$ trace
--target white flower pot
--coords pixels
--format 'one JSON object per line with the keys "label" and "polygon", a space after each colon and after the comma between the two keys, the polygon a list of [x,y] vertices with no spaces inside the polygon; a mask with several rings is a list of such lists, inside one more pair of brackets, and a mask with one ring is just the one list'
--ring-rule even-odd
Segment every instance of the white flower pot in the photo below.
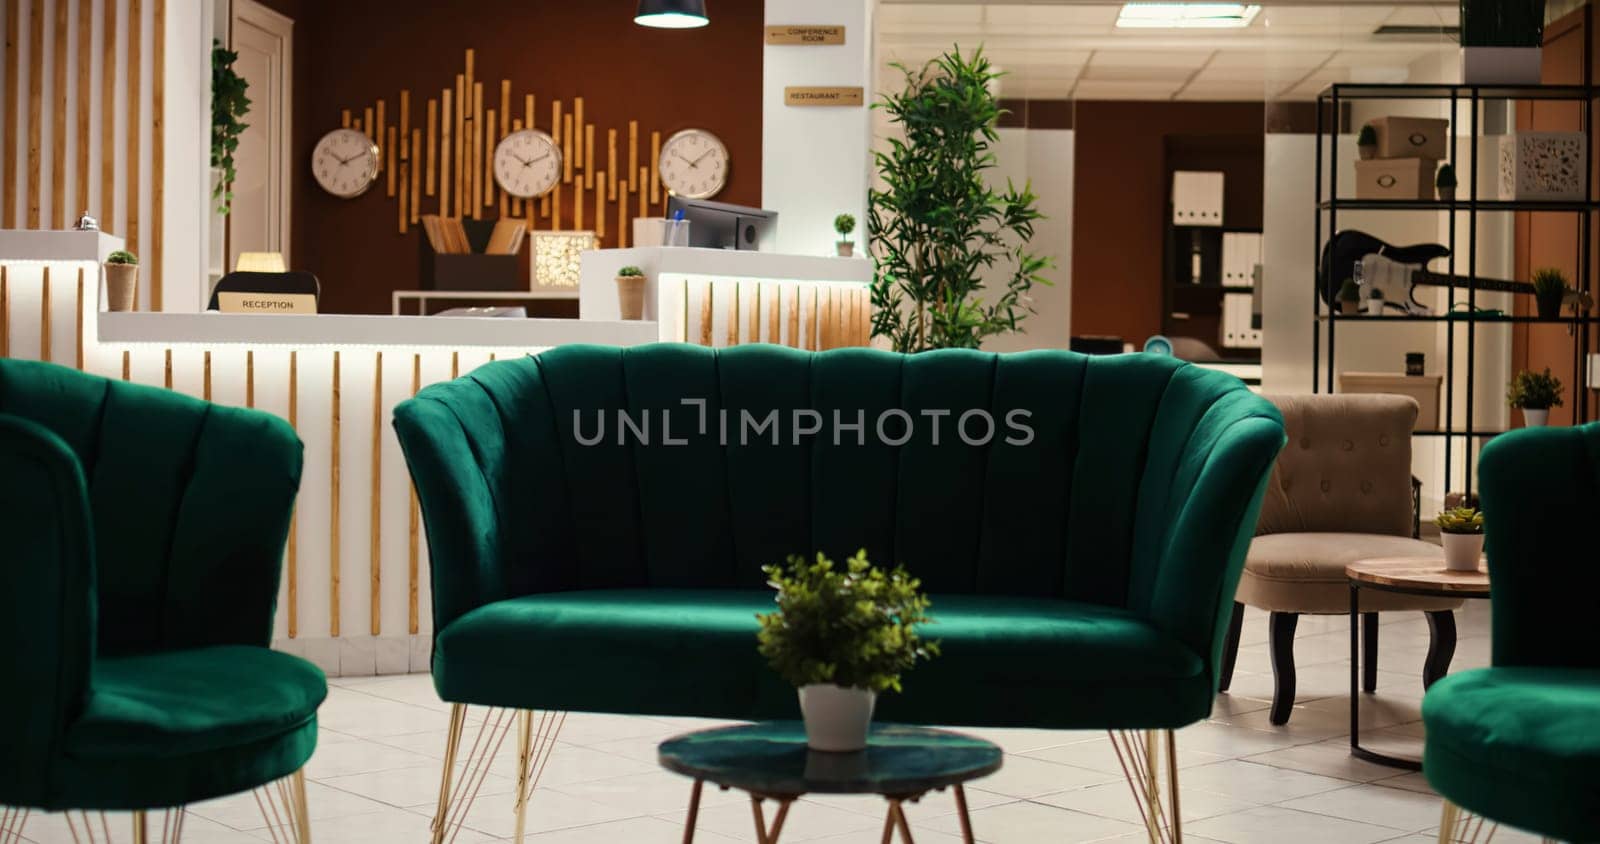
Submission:
{"label": "white flower pot", "polygon": [[1549,412],[1548,408],[1541,409],[1523,408],[1522,412],[1524,419],[1525,426],[1530,427],[1542,427],[1547,425]]}
{"label": "white flower pot", "polygon": [[1474,46],[1460,48],[1462,83],[1468,85],[1536,85],[1541,83],[1541,47],[1500,47]]}
{"label": "white flower pot", "polygon": [[869,690],[842,687],[831,684],[811,684],[797,689],[808,745],[811,750],[830,752],[854,752],[865,749],[877,693]]}
{"label": "white flower pot", "polygon": [[1444,552],[1446,569],[1453,571],[1476,571],[1479,567],[1484,539],[1484,534],[1441,533]]}
{"label": "white flower pot", "polygon": [[1382,316],[1384,308],[1384,299],[1368,299],[1365,303],[1366,314],[1370,316]]}

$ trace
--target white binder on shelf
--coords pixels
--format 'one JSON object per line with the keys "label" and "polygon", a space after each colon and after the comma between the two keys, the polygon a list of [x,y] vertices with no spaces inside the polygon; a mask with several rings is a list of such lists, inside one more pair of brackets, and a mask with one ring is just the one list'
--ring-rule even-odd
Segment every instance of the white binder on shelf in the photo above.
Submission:
{"label": "white binder on shelf", "polygon": [[1173,175],[1172,199],[1174,225],[1205,226],[1223,226],[1224,173],[1220,172],[1200,171],[1175,171]]}
{"label": "white binder on shelf", "polygon": [[1224,286],[1249,288],[1253,286],[1255,267],[1261,262],[1261,234],[1252,232],[1230,232],[1223,235],[1223,243],[1222,282]]}

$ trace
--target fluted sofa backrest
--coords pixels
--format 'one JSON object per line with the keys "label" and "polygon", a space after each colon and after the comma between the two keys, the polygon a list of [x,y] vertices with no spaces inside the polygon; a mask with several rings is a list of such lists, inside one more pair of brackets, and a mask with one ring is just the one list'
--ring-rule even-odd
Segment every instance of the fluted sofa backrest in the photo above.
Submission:
{"label": "fluted sofa backrest", "polygon": [[[95,635],[98,653],[113,656],[211,644],[269,644],[287,526],[301,471],[301,443],[285,421],[262,412],[216,405],[169,390],[112,380],[45,363],[0,359],[0,413],[18,417],[48,430],[67,445],[82,471],[93,534],[94,621],[81,635]],[[41,620],[60,609],[40,606]]]}
{"label": "fluted sofa backrest", "polygon": [[[665,344],[632,349],[565,345],[533,357],[489,364],[461,379],[429,387],[396,410],[396,425],[421,496],[433,552],[436,630],[471,607],[512,595],[572,589],[630,587],[756,588],[765,583],[760,566],[818,550],[839,558],[863,547],[878,564],[903,563],[933,592],[1057,597],[1147,610],[1179,506],[1228,422],[1257,415],[1278,424],[1276,412],[1234,378],[1161,357],[1138,355],[1092,358],[1056,350],[1003,355],[947,350],[911,356],[861,349],[808,353],[770,345],[720,350]],[[1238,506],[1246,507],[1258,484],[1252,476]],[[795,439],[795,430],[819,424],[821,431]]]}

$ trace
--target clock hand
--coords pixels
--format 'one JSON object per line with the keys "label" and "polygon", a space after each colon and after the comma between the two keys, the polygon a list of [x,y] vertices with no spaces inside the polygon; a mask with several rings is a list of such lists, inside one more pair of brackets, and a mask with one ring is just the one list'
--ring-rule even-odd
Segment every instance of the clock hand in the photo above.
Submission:
{"label": "clock hand", "polygon": [[672,150],[673,155],[692,167],[695,167],[695,162],[692,161],[676,151],[677,150]]}
{"label": "clock hand", "polygon": [[696,158],[690,165],[698,167],[697,166],[699,162],[711,154],[715,150],[708,150]]}

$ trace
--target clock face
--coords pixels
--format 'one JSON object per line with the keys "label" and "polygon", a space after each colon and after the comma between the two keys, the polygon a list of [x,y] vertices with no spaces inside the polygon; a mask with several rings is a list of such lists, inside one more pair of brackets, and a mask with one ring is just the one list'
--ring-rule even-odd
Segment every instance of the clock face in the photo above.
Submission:
{"label": "clock face", "polygon": [[539,196],[551,190],[561,178],[563,167],[562,152],[550,135],[538,130],[528,129],[514,132],[499,142],[494,153],[493,170],[497,184],[508,194],[524,198]]}
{"label": "clock face", "polygon": [[725,186],[729,168],[729,156],[725,146],[713,133],[700,129],[685,129],[670,136],[662,146],[658,167],[663,182],[670,192],[691,199],[707,198],[716,194]]}
{"label": "clock face", "polygon": [[312,163],[313,174],[321,187],[334,196],[348,199],[361,195],[376,181],[379,167],[379,148],[366,134],[356,129],[342,128],[326,133],[313,150]]}

